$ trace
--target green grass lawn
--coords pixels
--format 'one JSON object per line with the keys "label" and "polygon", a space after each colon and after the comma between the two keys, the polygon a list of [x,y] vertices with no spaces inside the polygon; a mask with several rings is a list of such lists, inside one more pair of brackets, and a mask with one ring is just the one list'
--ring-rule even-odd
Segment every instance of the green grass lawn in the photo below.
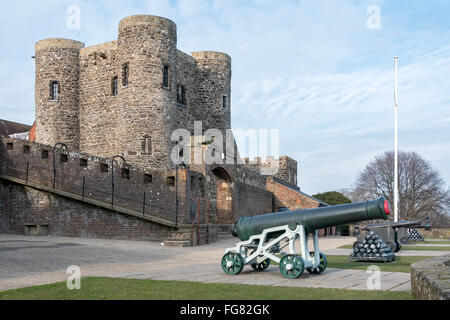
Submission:
{"label": "green grass lawn", "polygon": [[[194,282],[112,278],[90,277],[81,279],[81,290],[68,290],[64,281],[52,284],[19,289],[0,292],[0,300],[10,299],[45,300],[108,300],[112,299],[121,300],[136,299],[155,300],[251,300],[334,300],[338,299],[353,300],[405,300],[412,299],[409,292],[375,291],[368,291],[337,289],[307,288],[264,286],[229,284],[206,284]],[[300,278],[292,281],[302,281]]]}
{"label": "green grass lawn", "polygon": [[[413,246],[409,245],[402,245],[402,250],[409,250],[428,251],[450,251],[450,246],[440,246],[442,247],[434,246],[423,246],[417,245]],[[353,249],[353,246],[351,245],[345,245],[338,248],[347,249]]]}
{"label": "green grass lawn", "polygon": [[428,259],[431,257],[421,256],[396,256],[396,260],[388,263],[361,262],[351,262],[348,256],[329,255],[327,256],[328,268],[351,269],[366,270],[369,265],[375,265],[379,266],[381,271],[394,272],[404,272],[408,273],[411,271],[409,269],[411,264],[424,259]]}
{"label": "green grass lawn", "polygon": [[429,244],[449,244],[450,246],[450,240],[438,240],[434,241],[428,240],[426,240],[422,242],[416,242],[420,244],[420,243]]}
{"label": "green grass lawn", "polygon": [[450,246],[435,247],[433,246],[419,246],[421,245],[414,246],[406,245],[402,245],[402,250],[409,250],[428,251],[450,251]]}
{"label": "green grass lawn", "polygon": [[[410,265],[418,261],[431,258],[432,257],[426,256],[396,256],[395,261],[390,262],[386,263],[366,262],[354,262],[350,261],[349,256],[345,255],[327,255],[327,268],[345,269],[349,269],[366,270],[371,265],[376,265],[380,267],[380,271],[393,272],[401,272],[410,273]],[[271,260],[271,265],[277,265],[279,264]]]}

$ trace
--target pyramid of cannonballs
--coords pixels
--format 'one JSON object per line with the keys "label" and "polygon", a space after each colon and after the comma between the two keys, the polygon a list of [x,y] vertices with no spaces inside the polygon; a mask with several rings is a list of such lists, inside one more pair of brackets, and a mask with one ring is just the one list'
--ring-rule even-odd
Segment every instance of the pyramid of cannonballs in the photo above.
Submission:
{"label": "pyramid of cannonballs", "polygon": [[395,256],[390,247],[385,244],[375,232],[371,231],[370,233],[367,233],[362,241],[357,241],[353,246],[353,251],[350,255],[350,259],[353,261],[374,261],[387,262],[395,260]]}
{"label": "pyramid of cannonballs", "polygon": [[423,237],[416,228],[412,228],[410,229],[409,230],[408,236],[408,240],[413,241],[424,241],[424,239]]}

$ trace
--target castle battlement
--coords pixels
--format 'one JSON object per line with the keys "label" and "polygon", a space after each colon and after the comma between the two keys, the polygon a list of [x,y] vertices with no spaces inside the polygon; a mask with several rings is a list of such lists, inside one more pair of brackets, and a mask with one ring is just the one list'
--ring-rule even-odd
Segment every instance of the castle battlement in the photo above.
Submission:
{"label": "castle battlement", "polygon": [[267,176],[274,176],[282,181],[295,186],[297,185],[297,161],[292,158],[288,156],[281,156],[277,159],[272,156],[269,156],[264,159],[260,157],[256,157],[251,159],[247,157],[243,159],[244,167],[251,170]]}

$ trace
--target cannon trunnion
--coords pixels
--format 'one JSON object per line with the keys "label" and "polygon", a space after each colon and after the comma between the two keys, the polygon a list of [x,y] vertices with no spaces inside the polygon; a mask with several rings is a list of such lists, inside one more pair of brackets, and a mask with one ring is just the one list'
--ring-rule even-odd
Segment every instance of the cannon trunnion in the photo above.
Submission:
{"label": "cannon trunnion", "polygon": [[[287,278],[299,278],[305,270],[313,274],[320,274],[327,268],[327,261],[325,255],[319,251],[318,230],[327,227],[355,222],[377,219],[386,219],[391,212],[389,202],[382,196],[378,200],[301,210],[280,212],[240,218],[233,227],[232,234],[241,240],[235,247],[226,249],[221,264],[224,272],[231,275],[239,274],[243,269],[245,265],[251,265],[254,270],[261,271],[269,267],[271,261],[278,262],[281,274]],[[314,251],[308,252],[308,234],[313,234],[313,243]],[[300,240],[301,256],[295,252],[295,240]],[[287,247],[289,252],[282,251]]]}

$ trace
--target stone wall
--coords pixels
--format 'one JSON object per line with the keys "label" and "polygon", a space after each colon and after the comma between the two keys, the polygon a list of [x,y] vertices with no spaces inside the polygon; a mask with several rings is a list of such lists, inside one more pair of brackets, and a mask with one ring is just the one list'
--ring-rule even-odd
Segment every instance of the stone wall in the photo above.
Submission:
{"label": "stone wall", "polygon": [[439,257],[437,257],[420,261],[411,265],[411,291],[414,299],[423,300],[450,300],[450,255]]}
{"label": "stone wall", "polygon": [[259,173],[266,176],[273,176],[278,179],[293,186],[297,187],[297,161],[287,156],[281,156],[277,159],[270,156],[265,159],[261,159],[259,156],[253,159],[245,158],[243,159],[243,163],[244,167],[248,169]]}
{"label": "stone wall", "polygon": [[256,187],[238,182],[236,182],[234,188],[235,186],[236,208],[234,218],[235,219],[242,217],[274,212],[273,207],[273,193],[257,188]]}
{"label": "stone wall", "polygon": [[[175,144],[171,140],[171,134],[176,129],[186,129],[193,134],[194,120],[202,121],[203,129],[215,128],[223,130],[231,128],[230,100],[231,96],[231,58],[224,53],[205,51],[196,52],[191,56],[177,49],[177,32],[175,23],[167,18],[147,15],[135,15],[120,20],[117,40],[84,48],[84,43],[63,39],[46,39],[36,43],[36,106],[37,142],[52,145],[58,142],[66,143],[71,149],[101,157],[109,157],[119,154],[126,157],[129,162],[150,169],[174,169],[176,164],[171,161],[170,155]],[[57,102],[49,100],[49,86],[51,81],[59,81],[61,91]],[[177,85],[184,86],[185,103],[177,102]],[[164,66],[169,68],[169,86],[163,86]],[[124,82],[124,66],[128,66],[128,83]],[[114,78],[118,81],[116,95],[112,90]],[[224,107],[223,96],[227,96]]]}
{"label": "stone wall", "polygon": [[171,236],[172,228],[110,210],[42,191],[4,180],[0,178],[0,232],[25,234],[25,224],[48,225],[48,234],[55,236],[89,237],[94,238],[125,239],[163,241]]}
{"label": "stone wall", "polygon": [[117,76],[119,81],[118,89],[121,94],[122,88],[120,84],[120,69],[117,64],[117,40],[103,44],[85,48],[80,51],[80,152],[91,154],[101,157],[109,157],[121,153],[118,144],[120,131],[116,130],[118,126],[120,106],[119,96],[112,96],[112,81],[113,77]]}
{"label": "stone wall", "polygon": [[[80,49],[84,47],[83,43],[77,41],[64,39],[47,39],[36,42],[35,49],[36,79],[35,83],[36,119],[36,138],[39,142],[52,145],[58,142],[64,142],[71,148],[78,150],[80,137],[79,134],[79,85],[80,71],[79,56]],[[59,89],[57,99],[51,99],[50,88],[52,81],[57,81]]]}

